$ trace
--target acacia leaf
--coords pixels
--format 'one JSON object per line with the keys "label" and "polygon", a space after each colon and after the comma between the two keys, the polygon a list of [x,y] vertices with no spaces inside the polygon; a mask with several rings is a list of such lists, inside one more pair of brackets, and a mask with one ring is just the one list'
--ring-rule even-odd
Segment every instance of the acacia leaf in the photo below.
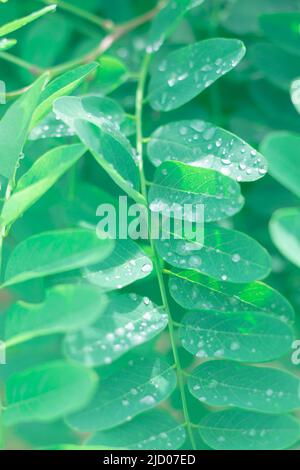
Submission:
{"label": "acacia leaf", "polygon": [[280,320],[261,313],[252,312],[232,313],[233,314],[215,311],[199,311],[189,311],[183,319],[180,329],[180,336],[183,347],[192,354],[200,358],[220,358],[245,362],[266,362],[280,357],[289,352],[293,341],[293,332],[290,326]]}
{"label": "acacia leaf", "polygon": [[[240,210],[244,203],[244,199],[241,194],[240,187],[235,181],[213,170],[201,168],[192,167],[183,163],[171,161],[165,161],[156,171],[154,180],[150,188],[148,196],[149,205],[151,212],[159,212],[167,216],[173,211],[173,216],[178,219],[182,220],[187,219],[192,222],[202,223],[203,221],[210,222],[226,218],[232,216]],[[182,210],[188,203],[191,207],[191,211],[188,215]],[[197,205],[204,205],[204,212],[197,214]],[[180,211],[175,209],[179,207]]]}
{"label": "acacia leaf", "polygon": [[187,270],[179,272],[167,272],[170,276],[169,283],[170,294],[177,303],[184,308],[190,310],[192,309],[215,310],[227,312],[243,312],[256,311],[275,316],[284,321],[289,322],[293,322],[295,315],[294,311],[290,303],[277,291],[271,287],[261,282],[257,281],[245,284],[238,284],[220,281],[203,275],[194,271]]}
{"label": "acacia leaf", "polygon": [[156,70],[153,70],[149,86],[149,91],[148,98],[153,109],[163,111],[169,111],[177,108],[194,98],[218,79],[231,70],[238,64],[245,54],[245,47],[241,41],[234,39],[215,38],[201,41],[172,52],[162,59],[158,65]]}
{"label": "acacia leaf", "polygon": [[5,273],[5,286],[16,284],[27,280],[64,272],[85,266],[89,264],[95,264],[106,258],[112,252],[114,244],[112,240],[108,239],[99,239],[94,231],[83,229],[69,229],[65,230],[51,231],[35,235],[21,242],[13,251],[8,261]]}
{"label": "acacia leaf", "polygon": [[131,450],[158,450],[179,449],[184,442],[186,437],[184,427],[174,420],[175,419],[165,412],[156,410],[137,417],[128,423],[110,430],[95,433],[87,442],[88,445],[99,445],[100,443],[104,446],[121,448]]}
{"label": "acacia leaf", "polygon": [[85,409],[67,418],[67,424],[77,431],[82,432],[94,432],[115,427],[127,421],[135,416],[156,406],[162,401],[166,400],[176,386],[176,375],[174,370],[170,365],[158,358],[148,359],[142,357],[134,360],[130,361],[128,365],[119,370],[115,373],[110,375],[100,383],[98,390],[93,399]]}
{"label": "acacia leaf", "polygon": [[241,364],[231,361],[218,360],[205,362],[192,371],[189,377],[188,382],[189,391],[201,402],[212,407],[227,407],[227,406],[265,413],[276,414],[291,412],[300,408],[300,398],[299,393],[300,381],[299,377],[278,369],[267,367],[257,367]]}
{"label": "acacia leaf", "polygon": [[38,103],[39,98],[49,76],[48,74],[44,74],[35,81],[28,91],[15,101],[8,109],[0,121],[0,175],[10,180],[14,175],[15,169],[21,153],[25,144],[29,130],[30,122],[34,111]]}
{"label": "acacia leaf", "polygon": [[209,414],[201,420],[199,427],[200,437],[212,448],[216,450],[283,450],[293,445],[300,438],[300,429],[299,422],[291,416],[285,415],[274,416],[260,413],[238,410],[227,410]]}
{"label": "acacia leaf", "polygon": [[56,5],[52,5],[36,11],[26,16],[13,21],[6,24],[0,27],[0,37],[4,36],[25,26],[33,21],[50,12],[52,12],[56,10]]}
{"label": "acacia leaf", "polygon": [[156,244],[158,252],[163,259],[172,266],[181,269],[191,269],[219,280],[237,283],[244,283],[262,279],[268,275],[271,269],[271,262],[270,257],[267,252],[258,242],[246,235],[240,232],[223,228],[212,224],[206,224],[204,228],[204,244],[198,242],[181,238],[174,238],[171,232],[169,238],[156,240]]}
{"label": "acacia leaf", "polygon": [[86,148],[81,144],[75,144],[71,145],[56,147],[40,157],[26,173],[19,180],[12,196],[4,203],[0,217],[0,222],[5,226],[12,223],[17,219],[46,193],[57,181],[67,171],[85,154]]}
{"label": "acacia leaf", "polygon": [[56,361],[31,368],[13,375],[8,378],[6,385],[6,397],[7,405],[3,413],[3,418],[5,425],[14,425],[18,423],[37,421],[48,421],[60,418],[69,413],[74,412],[86,404],[91,397],[95,389],[97,381],[97,375],[92,371],[77,365],[68,364],[62,361]]}
{"label": "acacia leaf", "polygon": [[156,167],[167,160],[176,160],[197,167],[210,168],[239,181],[254,181],[264,176],[267,170],[267,165],[264,157],[244,141],[233,134],[208,122],[197,120],[185,120],[170,123],[158,128],[150,137],[147,149],[150,160]]}
{"label": "acacia leaf", "polygon": [[39,104],[33,115],[31,123],[31,129],[48,114],[47,113],[51,110],[53,102],[61,96],[69,94],[81,84],[91,73],[96,71],[98,67],[97,63],[93,62],[88,64],[83,65],[70,70],[50,82],[40,96]]}

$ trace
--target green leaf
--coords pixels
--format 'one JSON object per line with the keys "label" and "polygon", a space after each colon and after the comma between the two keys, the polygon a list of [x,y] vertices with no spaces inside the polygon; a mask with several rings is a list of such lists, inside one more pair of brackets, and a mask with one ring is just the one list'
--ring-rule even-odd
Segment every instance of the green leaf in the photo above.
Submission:
{"label": "green leaf", "polygon": [[289,53],[296,55],[300,55],[300,39],[299,35],[300,21],[300,12],[281,12],[260,16],[260,26],[267,37],[275,44]]}
{"label": "green leaf", "polygon": [[213,407],[219,407],[234,406],[243,409],[273,414],[278,414],[285,413],[300,409],[300,398],[299,394],[300,382],[300,378],[278,369],[262,367],[256,367],[240,364],[235,362],[219,360],[206,362],[192,371],[189,377],[188,382],[189,391],[201,402]]}
{"label": "green leaf", "polygon": [[57,116],[73,129],[84,144],[91,152],[94,156],[96,160],[120,187],[138,202],[145,203],[144,198],[138,193],[139,183],[139,175],[137,163],[137,159],[129,141],[120,131],[118,125],[110,118],[104,114],[106,110],[96,112],[92,109],[88,109],[80,98],[72,97],[65,97],[57,100],[54,104],[54,110]]}
{"label": "green leaf", "polygon": [[48,73],[38,78],[26,93],[25,93],[16,101],[12,104],[3,117],[0,122],[0,175],[4,176],[5,178],[10,179],[13,177],[16,165],[21,154],[29,131],[30,122],[35,108],[36,108],[41,93],[48,79]]}
{"label": "green leaf", "polygon": [[284,90],[289,90],[291,82],[299,75],[300,65],[300,58],[289,54],[283,51],[278,47],[268,43],[257,43],[250,48],[249,55],[254,64],[267,80]]}
{"label": "green leaf", "polygon": [[183,239],[174,239],[172,232],[169,239],[160,239],[156,241],[157,250],[161,257],[168,263],[176,268],[185,269],[191,269],[210,276],[216,279],[236,283],[243,283],[250,282],[261,279],[267,276],[271,269],[271,262],[270,257],[267,252],[258,242],[246,235],[237,231],[227,229],[211,224],[206,224],[204,228],[204,244],[194,241]]}
{"label": "green leaf", "polygon": [[299,151],[300,145],[300,137],[295,134],[284,132],[278,132],[268,135],[262,143],[261,148],[268,161],[270,174],[280,183],[299,197],[300,197],[300,155]]}
{"label": "green leaf", "polygon": [[129,74],[128,70],[126,66],[119,58],[111,56],[105,55],[99,58],[99,62],[100,66],[96,77],[93,83],[93,89],[102,93],[105,94],[111,93],[113,91],[123,84],[127,79]]}
{"label": "green leaf", "polygon": [[272,217],[270,223],[270,232],[273,242],[281,253],[292,263],[299,267],[300,267],[300,208],[292,208],[290,209],[282,209],[275,212]]}
{"label": "green leaf", "polygon": [[46,291],[46,297],[43,303],[33,304],[22,302],[17,302],[6,312],[5,331],[6,348],[10,346],[26,341],[35,337],[78,330],[96,321],[106,307],[106,300],[105,296],[92,286],[80,284],[58,285]]}
{"label": "green leaf", "polygon": [[74,412],[84,406],[91,397],[96,385],[97,377],[94,372],[77,365],[71,365],[61,361],[45,364],[29,369],[11,376],[7,381],[6,388],[6,394],[7,406],[4,411],[3,418],[5,425],[13,425],[18,423],[36,421],[47,421],[57,419],[69,413]]}
{"label": "green leaf", "polygon": [[175,30],[186,13],[191,7],[200,5],[205,0],[199,0],[195,2],[194,0],[169,0],[166,4],[164,8],[161,9],[155,17],[151,25],[147,40],[147,52],[150,53],[157,52],[160,48],[164,42]]}
{"label": "green leaf", "polygon": [[178,423],[166,413],[162,411],[155,410],[138,417],[128,423],[113,429],[94,434],[87,442],[88,445],[102,445],[110,448],[114,447],[132,450],[166,450],[171,449],[175,450],[180,448],[183,444],[185,440],[185,431],[183,426]]}
{"label": "green leaf", "polygon": [[124,294],[112,298],[107,307],[99,322],[95,323],[93,326],[76,333],[67,335],[65,343],[65,352],[68,358],[75,360],[90,366],[108,364],[120,357],[131,349],[150,340],[160,333],[167,326],[168,320],[167,316],[162,309],[157,307],[146,297],[143,298],[134,294]]}
{"label": "green leaf", "polygon": [[54,80],[50,82],[43,92],[40,97],[39,104],[33,115],[31,123],[31,129],[48,114],[47,113],[51,110],[53,102],[61,96],[69,94],[81,84],[91,73],[97,71],[98,65],[96,62],[83,65],[68,71]]}
{"label": "green leaf", "polygon": [[182,325],[180,329],[180,336],[183,347],[192,354],[200,358],[221,358],[240,361],[241,362],[266,362],[280,357],[289,352],[293,341],[293,331],[287,324],[275,318],[264,314],[252,312],[232,313],[233,314],[215,311],[199,311],[188,312],[182,320]]}
{"label": "green leaf", "polygon": [[215,38],[198,42],[170,53],[158,64],[157,70],[153,72],[149,87],[149,98],[151,106],[156,110],[169,111],[178,108],[195,97],[219,78],[230,71],[238,64],[245,54],[245,47],[241,41],[234,39]]}
{"label": "green leaf", "polygon": [[291,87],[291,98],[292,102],[298,113],[300,113],[300,79],[298,78],[292,82]]}
{"label": "green leaf", "polygon": [[84,276],[92,283],[107,291],[125,287],[140,279],[147,277],[151,272],[153,268],[152,262],[140,248],[138,244],[129,239],[125,240],[116,240],[115,247],[109,258],[91,268],[86,268]]}
{"label": "green leaf", "polygon": [[6,50],[9,49],[14,46],[17,42],[15,39],[10,39],[4,38],[0,40],[0,50],[1,52]]}
{"label": "green leaf", "polygon": [[4,36],[25,26],[35,20],[48,13],[48,12],[52,12],[56,10],[56,5],[51,5],[39,10],[34,12],[27,16],[18,19],[4,25],[4,26],[0,27],[0,37]]}
{"label": "green leaf", "polygon": [[127,366],[103,380],[100,385],[98,391],[93,399],[85,409],[76,414],[72,415],[67,418],[67,422],[75,431],[84,432],[93,432],[111,428],[119,425],[131,419],[135,416],[156,406],[162,401],[166,400],[172,392],[176,386],[176,375],[174,369],[158,358],[150,360],[142,357],[130,362]]}
{"label": "green leaf", "polygon": [[236,410],[228,410],[209,414],[201,422],[199,426],[200,435],[207,445],[216,450],[280,450],[285,449],[293,445],[300,437],[300,429],[299,422],[294,418],[288,415],[274,416],[258,413]]}
{"label": "green leaf", "polygon": [[38,234],[26,239],[17,246],[12,253],[7,263],[5,275],[5,286],[16,284],[27,280],[64,272],[91,264],[95,264],[109,256],[113,249],[114,244],[112,240],[108,239],[99,239],[94,231],[83,229],[72,229],[68,230],[52,231]]}
{"label": "green leaf", "polygon": [[[244,203],[244,199],[241,193],[239,185],[231,179],[213,170],[192,167],[179,162],[166,161],[156,171],[154,181],[151,185],[148,198],[151,212],[159,212],[166,216],[170,216],[170,211],[174,211],[173,215],[176,219],[187,220],[200,223],[204,221],[209,222],[219,220],[235,214],[241,209]],[[191,205],[191,213],[186,214],[183,207],[187,204]],[[204,205],[204,212],[197,214],[197,205]]]}
{"label": "green leaf", "polygon": [[86,148],[81,144],[56,147],[48,152],[38,159],[28,171],[20,179],[12,196],[4,203],[0,217],[0,222],[5,226],[15,221],[51,188],[63,174],[71,168],[86,152]]}
{"label": "green leaf", "polygon": [[208,122],[197,120],[185,120],[183,121],[173,122],[159,128],[151,135],[147,150],[151,162],[156,166],[167,160],[176,160],[197,167],[210,168],[239,181],[253,181],[262,177],[267,172],[267,166],[264,157],[244,141],[231,133]]}
{"label": "green leaf", "polygon": [[170,272],[169,286],[170,292],[174,300],[182,307],[189,310],[193,309],[214,310],[229,312],[242,312],[257,311],[275,316],[284,321],[292,322],[296,316],[290,303],[278,292],[271,287],[261,282],[254,282],[247,284],[236,284],[218,281],[212,278],[207,277],[194,271],[183,271],[181,272]]}

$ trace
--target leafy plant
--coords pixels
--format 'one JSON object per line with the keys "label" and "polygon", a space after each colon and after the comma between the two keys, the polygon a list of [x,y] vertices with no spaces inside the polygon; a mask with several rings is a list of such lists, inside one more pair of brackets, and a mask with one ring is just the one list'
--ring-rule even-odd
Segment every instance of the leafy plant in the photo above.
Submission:
{"label": "leafy plant", "polygon": [[[294,30],[300,26],[299,5],[294,1],[263,1],[173,0],[143,7],[124,0],[118,12],[110,11],[108,2],[87,1],[85,10],[79,1],[59,2],[57,10],[52,0],[33,1],[18,7],[20,19],[11,18],[13,0],[0,6],[8,23],[0,27],[0,37],[16,32],[16,38],[0,40],[0,58],[6,66],[7,104],[2,106],[0,125],[0,173],[1,333],[6,351],[6,364],[0,367],[3,388],[0,421],[3,448],[11,448],[15,440],[34,449],[233,449],[266,450],[296,448],[300,438],[299,368],[290,361],[298,328],[296,312],[300,305],[296,287],[300,279],[299,142],[299,39]],[[177,204],[204,204],[204,228],[196,213],[173,215],[173,221],[193,222],[198,233],[204,232],[204,242],[174,236],[172,223],[164,232],[167,237],[156,240],[150,232],[140,239],[106,238],[99,233],[97,207],[102,203],[118,209],[119,195],[143,207],[149,220]],[[62,25],[61,41],[44,42],[44,28],[53,36],[58,28],[49,13],[54,11]],[[45,46],[46,57],[37,55],[40,43]],[[13,46],[22,58],[4,51]],[[37,3],[47,5],[36,12]]]}

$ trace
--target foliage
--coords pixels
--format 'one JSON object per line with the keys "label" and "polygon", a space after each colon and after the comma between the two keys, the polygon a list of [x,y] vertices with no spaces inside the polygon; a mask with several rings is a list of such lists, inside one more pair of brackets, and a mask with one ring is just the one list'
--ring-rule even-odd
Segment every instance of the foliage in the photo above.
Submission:
{"label": "foliage", "polygon": [[[0,239],[1,303],[0,336],[5,342],[7,363],[0,366],[1,388],[0,440],[3,448],[20,447],[60,449],[295,449],[300,441],[299,367],[291,361],[294,340],[299,336],[300,228],[300,193],[299,152],[300,142],[299,47],[300,9],[297,0],[171,0],[160,3],[123,0],[115,10],[108,1],[58,1],[57,9],[52,0],[9,1],[1,4],[0,58],[7,103],[0,108]],[[149,217],[175,204],[205,204],[204,244],[185,238],[139,240],[109,239],[96,234],[98,205],[105,203],[117,208],[120,194],[144,206]],[[204,230],[195,213],[189,215],[199,231]]]}

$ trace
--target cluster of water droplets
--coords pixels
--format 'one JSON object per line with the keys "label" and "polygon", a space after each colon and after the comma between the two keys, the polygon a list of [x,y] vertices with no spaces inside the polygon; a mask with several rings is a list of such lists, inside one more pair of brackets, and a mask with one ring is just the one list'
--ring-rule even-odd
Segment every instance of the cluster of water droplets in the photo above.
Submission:
{"label": "cluster of water droplets", "polygon": [[[164,160],[178,160],[192,165],[216,170],[227,176],[231,177],[239,181],[252,181],[265,175],[267,171],[267,165],[263,156],[250,146],[246,142],[222,129],[216,127],[211,123],[199,120],[192,120],[169,124],[156,130],[152,137],[154,142],[149,145],[149,151],[153,162],[157,167]],[[166,148],[164,142],[169,142]],[[163,154],[163,158],[158,156]],[[175,146],[179,144],[179,148]]]}
{"label": "cluster of water droplets", "polygon": [[119,307],[110,304],[107,309],[107,313],[101,317],[101,321],[97,324],[87,328],[81,332],[68,335],[66,339],[67,350],[71,357],[76,357],[86,364],[91,365],[109,364],[114,360],[136,346],[148,341],[155,336],[167,326],[168,320],[168,316],[152,303],[148,297],[141,298],[135,294],[124,295],[117,298],[121,305],[129,300],[128,311],[119,310]]}

